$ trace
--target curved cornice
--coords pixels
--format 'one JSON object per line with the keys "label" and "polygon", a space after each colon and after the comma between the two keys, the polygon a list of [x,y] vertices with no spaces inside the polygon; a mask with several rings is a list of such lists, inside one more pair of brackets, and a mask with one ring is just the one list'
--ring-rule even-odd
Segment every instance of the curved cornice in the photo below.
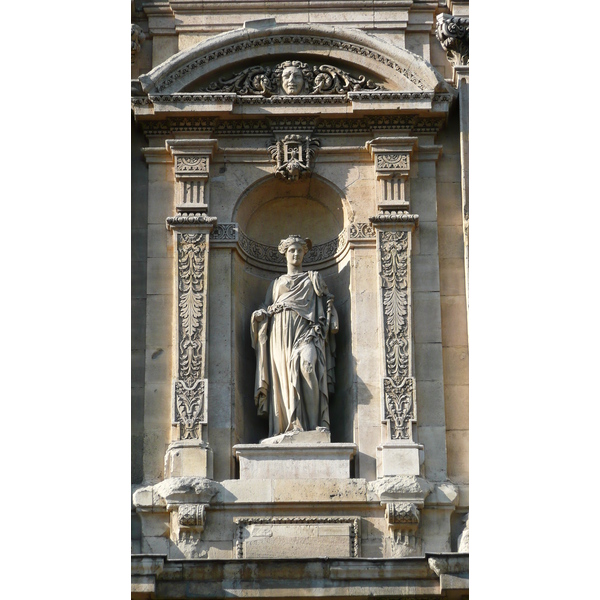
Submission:
{"label": "curved cornice", "polygon": [[431,64],[415,54],[374,37],[359,30],[344,27],[319,25],[274,25],[260,29],[244,28],[217,35],[173,56],[146,74],[139,77],[144,92],[152,94],[170,94],[180,92],[194,82],[224,68],[235,69],[236,65],[263,58],[276,59],[280,56],[296,55],[305,59],[312,56],[337,60],[380,75],[400,91],[449,91],[449,86]]}

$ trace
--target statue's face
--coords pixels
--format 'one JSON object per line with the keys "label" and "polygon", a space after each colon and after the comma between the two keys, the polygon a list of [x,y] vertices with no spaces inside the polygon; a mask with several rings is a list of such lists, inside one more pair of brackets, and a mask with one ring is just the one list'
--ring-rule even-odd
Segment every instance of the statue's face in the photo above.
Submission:
{"label": "statue's face", "polygon": [[302,244],[298,242],[295,242],[290,245],[286,251],[286,260],[288,265],[292,265],[297,267],[301,266],[304,256],[304,252]]}
{"label": "statue's face", "polygon": [[285,67],[282,72],[282,89],[288,94],[293,95],[297,95],[301,93],[303,87],[304,81],[303,75],[301,69],[297,67]]}

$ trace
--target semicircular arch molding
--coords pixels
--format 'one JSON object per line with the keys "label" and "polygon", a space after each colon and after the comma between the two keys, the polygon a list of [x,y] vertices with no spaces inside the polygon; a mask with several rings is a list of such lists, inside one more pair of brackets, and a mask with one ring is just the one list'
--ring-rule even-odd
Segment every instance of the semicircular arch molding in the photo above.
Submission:
{"label": "semicircular arch molding", "polygon": [[336,63],[341,66],[346,65],[355,72],[363,72],[368,76],[374,76],[385,83],[384,88],[395,91],[441,91],[450,89],[438,71],[425,60],[409,51],[390,44],[359,30],[334,26],[316,25],[276,25],[260,29],[240,29],[217,35],[177,54],[139,78],[144,92],[151,94],[172,94],[191,89],[205,82],[215,81],[224,73],[243,68],[265,61],[271,62],[293,58],[307,62]]}

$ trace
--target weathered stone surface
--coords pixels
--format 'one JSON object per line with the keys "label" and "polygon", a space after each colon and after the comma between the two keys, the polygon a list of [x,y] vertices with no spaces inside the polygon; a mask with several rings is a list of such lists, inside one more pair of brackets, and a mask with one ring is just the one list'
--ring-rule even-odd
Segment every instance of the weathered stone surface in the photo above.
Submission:
{"label": "weathered stone surface", "polygon": [[[201,3],[150,3],[134,16],[144,35],[132,69],[132,103],[138,140],[132,148],[135,163],[133,293],[142,315],[134,314],[135,441],[140,472],[133,500],[139,525],[135,551],[162,553],[168,560],[145,571],[139,564],[133,590],[135,598],[164,597],[432,597],[468,592],[461,572],[435,572],[422,552],[447,552],[459,534],[458,521],[468,510],[468,361],[465,210],[468,86],[465,65],[451,66],[434,34],[439,7],[427,2],[398,5],[376,0],[367,9],[360,0],[321,3],[318,7],[273,3],[265,21],[246,1],[224,10],[211,0]],[[289,268],[275,247],[290,231],[315,242],[303,271],[317,271],[335,300],[338,322],[329,356],[305,363],[326,365],[315,379],[327,394],[315,394],[307,377],[281,406],[306,431],[286,433],[258,417],[255,401],[256,360],[251,340],[251,321],[269,286]],[[290,335],[290,349],[320,348],[321,320],[308,337]],[[310,406],[322,408],[324,395],[330,412],[318,411],[321,422],[304,423]],[[270,387],[281,370],[265,369]],[[460,77],[463,84],[455,91],[445,80]],[[339,559],[313,560],[315,556],[352,558],[352,564]],[[458,95],[460,111],[448,110]],[[317,294],[317,302],[327,309],[327,298]]]}

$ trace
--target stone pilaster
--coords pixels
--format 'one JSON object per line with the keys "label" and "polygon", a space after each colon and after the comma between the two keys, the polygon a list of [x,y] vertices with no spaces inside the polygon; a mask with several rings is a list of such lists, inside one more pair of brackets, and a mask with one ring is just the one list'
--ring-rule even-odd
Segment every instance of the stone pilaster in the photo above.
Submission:
{"label": "stone pilaster", "polygon": [[167,140],[166,145],[173,155],[174,165],[174,171],[176,182],[176,212],[181,213],[194,213],[199,212],[204,213],[208,211],[209,201],[209,173],[210,161],[218,140],[210,139],[182,139],[180,140]]}
{"label": "stone pilaster", "polygon": [[396,475],[420,475],[422,448],[416,442],[413,431],[416,420],[416,382],[413,374],[412,355],[411,254],[412,232],[418,223],[418,215],[410,214],[410,193],[408,181],[411,167],[411,155],[417,143],[417,138],[405,137],[382,137],[368,142],[367,146],[373,158],[377,184],[377,202],[378,214],[369,219],[376,233],[376,239],[380,279],[379,294],[380,330],[383,334],[382,349],[381,417],[386,426],[381,446],[378,447],[377,477]]}
{"label": "stone pilaster", "polygon": [[165,457],[165,477],[180,476],[193,476],[212,477],[212,451],[208,445],[206,428],[208,423],[207,406],[208,389],[207,370],[207,292],[209,235],[218,219],[200,213],[184,213],[167,218],[167,227],[175,234],[177,265],[175,300],[176,312],[174,320],[174,371],[172,397],[172,428],[171,441]]}

